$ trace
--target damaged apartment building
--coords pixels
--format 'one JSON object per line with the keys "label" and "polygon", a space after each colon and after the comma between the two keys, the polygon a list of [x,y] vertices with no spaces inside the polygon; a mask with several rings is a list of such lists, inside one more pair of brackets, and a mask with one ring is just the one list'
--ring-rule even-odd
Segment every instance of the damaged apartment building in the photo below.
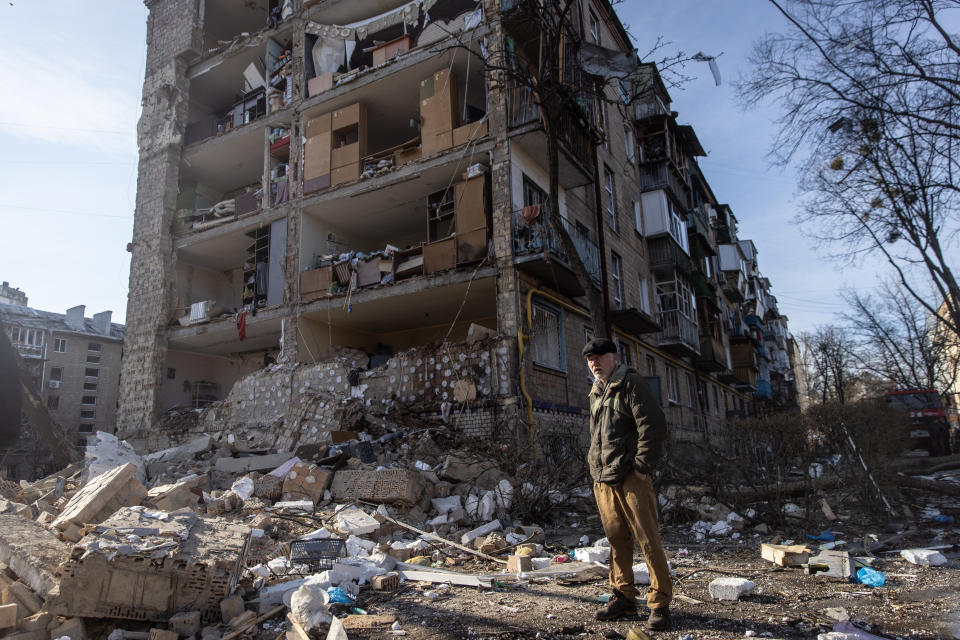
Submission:
{"label": "damaged apartment building", "polygon": [[[651,89],[637,100],[612,83],[603,99],[568,104],[559,138],[559,199],[549,203],[548,143],[534,94],[487,61],[506,60],[519,66],[540,56],[539,30],[519,15],[520,0],[253,0],[240,4],[217,0],[149,0],[148,49],[139,135],[140,159],[118,435],[144,444],[163,413],[177,407],[203,407],[229,397],[263,407],[301,402],[311,379],[328,393],[363,394],[356,372],[383,371],[377,401],[417,405],[423,412],[468,411],[474,428],[519,428],[531,421],[542,428],[582,434],[590,379],[579,352],[592,333],[584,285],[605,289],[607,317],[623,359],[651,380],[678,439],[701,440],[720,433],[728,417],[752,412],[758,403],[792,403],[791,338],[751,241],[740,237],[732,208],[718,201],[696,163],[704,153],[691,126],[680,125],[654,66],[639,64],[637,74]],[[577,43],[630,53],[631,42],[608,0],[577,0],[567,23],[566,69],[576,66]],[[581,281],[548,219],[558,214],[591,278]],[[254,372],[299,364],[321,369],[258,385]],[[350,364],[334,371],[321,368],[338,359]]]}

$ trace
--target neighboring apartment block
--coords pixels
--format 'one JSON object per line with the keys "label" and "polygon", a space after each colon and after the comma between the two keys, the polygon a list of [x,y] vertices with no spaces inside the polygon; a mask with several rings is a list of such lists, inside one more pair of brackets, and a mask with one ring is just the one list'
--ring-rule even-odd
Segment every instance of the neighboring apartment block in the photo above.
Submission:
{"label": "neighboring apartment block", "polygon": [[[71,435],[78,446],[85,446],[87,438],[97,431],[115,432],[124,326],[111,322],[112,311],[104,311],[86,319],[84,305],[75,306],[62,314],[38,310],[27,306],[27,298],[24,294],[17,304],[0,303],[0,317],[12,345],[20,355],[21,363],[27,370],[51,417]],[[29,429],[25,429],[20,441],[0,454],[4,461],[0,470],[0,476],[17,477],[32,477],[33,467],[46,464],[45,447],[36,441]]]}
{"label": "neighboring apartment block", "polygon": [[[576,69],[579,42],[629,53],[633,46],[607,0],[577,0],[565,25],[564,78],[578,99],[567,101],[560,121],[559,199],[549,202],[548,142],[533,91],[484,61],[501,60],[521,68],[543,55],[539,29],[519,13],[524,0],[353,0],[287,1],[149,0],[148,47],[140,136],[140,162],[118,430],[122,436],[142,436],[165,410],[223,399],[238,378],[274,361],[310,363],[333,358],[346,346],[370,354],[371,362],[413,347],[466,340],[472,324],[484,327],[513,345],[508,367],[509,392],[494,399],[498,406],[522,406],[517,421],[582,433],[590,378],[579,352],[592,332],[584,285],[602,290],[622,358],[645,375],[658,392],[678,439],[700,440],[721,433],[727,416],[749,414],[757,403],[791,404],[793,399],[789,335],[751,241],[740,237],[732,209],[717,201],[695,160],[704,153],[691,127],[678,124],[666,89],[653,65],[642,65],[627,83],[609,83],[606,95],[583,99],[590,79]],[[578,280],[549,217],[559,215],[591,279]]]}

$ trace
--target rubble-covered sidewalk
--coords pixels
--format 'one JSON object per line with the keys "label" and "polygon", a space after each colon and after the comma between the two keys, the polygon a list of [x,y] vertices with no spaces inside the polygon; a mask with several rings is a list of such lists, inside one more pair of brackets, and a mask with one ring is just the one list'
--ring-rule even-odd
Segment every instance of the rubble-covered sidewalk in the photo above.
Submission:
{"label": "rubble-covered sidewalk", "polygon": [[[560,468],[551,473],[508,445],[464,437],[438,416],[432,420],[394,405],[374,416],[365,402],[345,415],[346,400],[324,415],[324,432],[305,443],[292,435],[269,443],[243,435],[257,431],[247,422],[207,433],[196,429],[169,448],[141,456],[127,443],[101,432],[83,461],[37,482],[0,484],[0,637],[16,639],[333,638],[515,638],[636,637],[643,619],[596,623],[594,613],[609,592],[606,577],[609,552],[585,479]],[[675,580],[674,631],[681,638],[800,637],[827,640],[960,637],[959,460],[943,461],[907,461],[901,468],[904,504],[893,514],[861,507],[835,474],[837,460],[818,462],[777,484],[778,498],[740,487],[737,511],[707,486],[670,481],[659,488],[665,540]],[[634,570],[639,585],[649,580],[640,556]]]}

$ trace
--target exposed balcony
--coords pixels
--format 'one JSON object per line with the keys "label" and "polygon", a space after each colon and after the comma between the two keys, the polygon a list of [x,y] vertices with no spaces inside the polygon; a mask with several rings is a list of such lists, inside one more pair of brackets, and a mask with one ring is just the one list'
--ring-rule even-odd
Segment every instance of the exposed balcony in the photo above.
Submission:
{"label": "exposed balcony", "polygon": [[692,278],[695,295],[699,298],[703,298],[708,300],[715,305],[717,304],[716,289],[715,282],[703,273],[698,271],[692,274]]}
{"label": "exposed balcony", "polygon": [[697,360],[697,366],[704,371],[720,372],[728,368],[726,351],[722,342],[711,336],[704,335],[700,337],[700,356]]}
{"label": "exposed balcony", "polygon": [[44,347],[41,345],[33,345],[21,343],[14,343],[14,345],[21,357],[26,358],[43,358]]}
{"label": "exposed balcony", "polygon": [[723,291],[730,302],[739,303],[744,301],[746,293],[746,280],[740,270],[724,272],[723,287]]}
{"label": "exposed balcony", "polygon": [[[547,205],[540,205],[540,213],[529,222],[524,218],[522,209],[513,211],[513,250],[519,269],[529,273],[549,286],[555,286],[559,292],[572,297],[582,296],[586,293],[576,276],[564,250],[563,246],[552,225],[548,223],[548,216],[553,215]],[[600,255],[597,245],[583,232],[561,217],[563,225],[574,244],[586,270],[596,285],[601,282]],[[560,269],[555,268],[554,264],[561,265]]]}
{"label": "exposed balcony", "polygon": [[[566,189],[578,187],[590,183],[593,179],[593,168],[590,136],[581,114],[572,108],[562,110],[559,126],[560,135],[559,172],[560,185]],[[536,158],[547,158],[547,140],[543,132],[540,111],[531,88],[523,86],[509,88],[507,95],[508,124],[511,134],[522,148]]]}
{"label": "exposed balcony", "polygon": [[755,395],[758,399],[772,399],[773,397],[772,387],[769,380],[758,380]]}
{"label": "exposed balcony", "polygon": [[758,354],[755,346],[749,341],[740,341],[731,344],[731,356],[732,364],[735,369],[742,368],[749,368],[756,371],[759,366]]}
{"label": "exposed balcony", "polygon": [[698,329],[696,322],[676,310],[662,311],[658,313],[657,318],[661,328],[658,334],[658,343],[659,347],[676,355],[683,356],[699,355],[700,349],[700,343]]}
{"label": "exposed balcony", "polygon": [[755,368],[749,367],[734,367],[733,372],[734,376],[737,381],[735,384],[738,388],[748,388],[756,391],[758,383],[758,374]]}
{"label": "exposed balcony", "polygon": [[640,165],[640,182],[642,190],[647,191],[661,189],[669,190],[681,202],[686,202],[689,189],[681,173],[671,161],[664,160],[657,162],[645,162]]}
{"label": "exposed balcony", "polygon": [[676,242],[669,236],[659,237],[648,241],[650,269],[656,273],[671,273],[677,269],[686,274],[691,273],[692,267],[690,258]]}

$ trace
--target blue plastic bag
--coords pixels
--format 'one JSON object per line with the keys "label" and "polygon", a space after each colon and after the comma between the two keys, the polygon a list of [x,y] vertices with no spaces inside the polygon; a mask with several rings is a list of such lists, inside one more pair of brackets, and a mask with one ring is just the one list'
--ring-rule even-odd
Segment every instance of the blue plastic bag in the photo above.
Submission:
{"label": "blue plastic bag", "polygon": [[884,585],[886,577],[885,573],[880,572],[868,567],[862,567],[857,571],[856,578],[857,582],[872,587],[879,587]]}
{"label": "blue plastic bag", "polygon": [[952,524],[955,520],[953,516],[942,515],[938,515],[933,518],[933,521],[938,523],[945,524]]}
{"label": "blue plastic bag", "polygon": [[330,603],[337,603],[351,605],[354,601],[353,597],[349,595],[346,591],[339,587],[330,587],[327,591],[330,597]]}
{"label": "blue plastic bag", "polygon": [[822,530],[818,535],[805,534],[807,538],[813,541],[818,541],[829,542],[837,540],[830,529]]}

